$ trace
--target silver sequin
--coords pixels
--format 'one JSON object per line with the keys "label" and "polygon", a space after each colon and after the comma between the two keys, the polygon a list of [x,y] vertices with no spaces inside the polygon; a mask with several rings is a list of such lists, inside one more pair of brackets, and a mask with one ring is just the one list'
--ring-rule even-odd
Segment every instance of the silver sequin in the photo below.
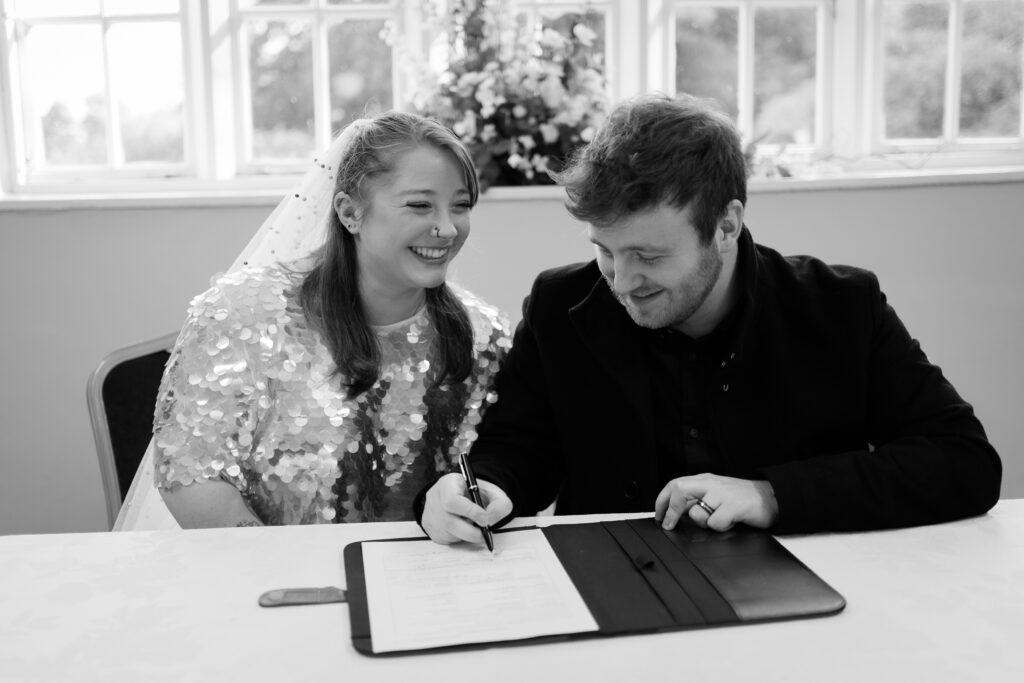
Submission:
{"label": "silver sequin", "polygon": [[494,377],[511,343],[508,321],[497,309],[452,285],[469,313],[474,331],[474,369],[465,383],[428,393],[434,331],[424,309],[408,321],[376,330],[383,356],[378,383],[354,400],[346,398],[339,376],[331,377],[334,364],[319,334],[309,327],[297,300],[297,276],[286,267],[239,270],[218,279],[210,290],[192,300],[189,315],[165,371],[155,416],[156,484],[168,490],[200,480],[218,478],[234,484],[249,505],[267,524],[402,520],[411,518],[411,499],[428,479],[448,467],[459,452],[470,449],[483,411],[496,399]]}

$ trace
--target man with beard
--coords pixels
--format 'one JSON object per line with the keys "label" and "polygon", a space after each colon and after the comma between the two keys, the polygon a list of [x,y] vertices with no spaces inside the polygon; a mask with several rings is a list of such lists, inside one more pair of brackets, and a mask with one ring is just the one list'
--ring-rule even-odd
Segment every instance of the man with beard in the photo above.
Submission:
{"label": "man with beard", "polygon": [[746,197],[746,167],[739,136],[730,120],[703,100],[647,95],[618,105],[598,134],[555,179],[567,189],[569,212],[587,224],[596,260],[541,273],[523,307],[523,317],[498,380],[498,403],[486,414],[470,457],[483,497],[484,508],[469,501],[462,476],[446,474],[418,499],[423,529],[437,542],[480,541],[480,526],[494,526],[510,516],[531,515],[557,499],[556,514],[650,511],[669,530],[685,515],[698,525],[723,532],[739,522],[780,533],[881,528],[927,524],[985,513],[998,499],[1002,466],[973,411],[925,355],[888,304],[873,273],[847,266],[830,266],[810,257],[785,257],[754,242],[743,222]]}

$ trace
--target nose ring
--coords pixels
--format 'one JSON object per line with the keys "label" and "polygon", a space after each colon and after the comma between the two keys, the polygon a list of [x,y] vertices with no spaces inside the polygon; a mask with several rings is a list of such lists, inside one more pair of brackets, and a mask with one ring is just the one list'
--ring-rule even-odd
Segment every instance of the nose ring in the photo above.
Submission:
{"label": "nose ring", "polygon": [[432,233],[434,237],[439,238],[440,236],[440,227],[435,225],[432,229]]}

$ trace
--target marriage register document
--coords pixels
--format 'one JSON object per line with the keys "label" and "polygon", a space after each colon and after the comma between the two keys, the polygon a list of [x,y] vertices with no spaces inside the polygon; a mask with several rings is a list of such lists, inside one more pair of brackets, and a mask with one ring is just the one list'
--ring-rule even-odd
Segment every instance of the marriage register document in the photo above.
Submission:
{"label": "marriage register document", "polygon": [[540,636],[598,631],[598,625],[540,529],[533,529],[495,535],[495,556],[477,546],[463,545],[445,546],[430,542],[386,541],[363,543],[362,551],[373,652],[378,653],[476,643],[526,639]]}

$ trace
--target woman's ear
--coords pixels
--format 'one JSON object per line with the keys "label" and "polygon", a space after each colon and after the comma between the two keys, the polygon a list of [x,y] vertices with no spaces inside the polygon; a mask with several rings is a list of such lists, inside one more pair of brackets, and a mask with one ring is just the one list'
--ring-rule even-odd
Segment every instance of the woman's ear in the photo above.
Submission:
{"label": "woman's ear", "polygon": [[353,198],[347,193],[343,191],[340,191],[334,195],[333,203],[333,207],[343,227],[353,234],[357,234],[359,229],[359,210]]}

